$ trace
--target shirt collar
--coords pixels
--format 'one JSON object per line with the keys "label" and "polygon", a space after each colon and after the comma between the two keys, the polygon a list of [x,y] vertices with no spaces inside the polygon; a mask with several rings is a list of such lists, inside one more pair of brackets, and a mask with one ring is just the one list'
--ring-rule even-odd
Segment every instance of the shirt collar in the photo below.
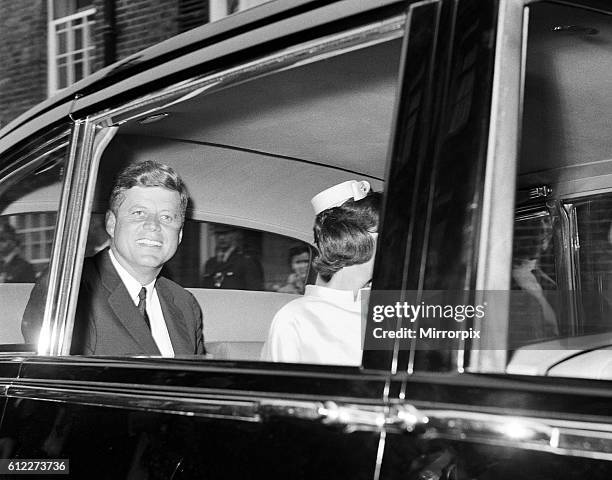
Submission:
{"label": "shirt collar", "polygon": [[340,290],[318,285],[306,285],[305,291],[305,295],[321,298],[347,307],[360,307],[361,303],[361,298],[363,289],[359,291],[356,300],[352,290]]}
{"label": "shirt collar", "polygon": [[148,299],[152,298],[153,291],[156,279],[146,285],[141,285],[141,283],[137,280],[119,263],[111,249],[109,249],[109,253],[111,261],[114,267],[125,286],[130,296],[137,306],[139,299],[138,295],[143,286],[146,288]]}

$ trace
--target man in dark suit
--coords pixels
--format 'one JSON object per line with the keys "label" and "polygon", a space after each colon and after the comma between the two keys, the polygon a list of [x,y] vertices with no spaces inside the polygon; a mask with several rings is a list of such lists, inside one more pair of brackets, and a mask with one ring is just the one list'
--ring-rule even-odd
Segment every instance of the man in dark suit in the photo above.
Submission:
{"label": "man in dark suit", "polygon": [[261,266],[257,260],[242,251],[238,237],[240,233],[237,229],[229,225],[215,225],[214,229],[215,241],[215,255],[207,260],[204,267],[203,288],[215,288],[245,290],[263,290],[263,272]]}
{"label": "man in dark suit", "polygon": [[19,244],[15,230],[8,222],[0,221],[0,283],[30,283],[35,281],[35,273],[31,264],[20,255]]}
{"label": "man in dark suit", "polygon": [[[159,276],[162,267],[175,253],[182,236],[182,228],[188,197],[184,183],[171,168],[151,161],[147,161],[129,166],[120,173],[111,194],[109,210],[106,215],[106,230],[110,237],[110,247],[84,261],[71,353],[93,355],[153,355],[172,356],[204,353],[201,310],[196,300],[189,292],[170,280]],[[22,321],[22,331],[27,342],[34,343],[37,339],[46,289],[41,284],[34,289]]]}

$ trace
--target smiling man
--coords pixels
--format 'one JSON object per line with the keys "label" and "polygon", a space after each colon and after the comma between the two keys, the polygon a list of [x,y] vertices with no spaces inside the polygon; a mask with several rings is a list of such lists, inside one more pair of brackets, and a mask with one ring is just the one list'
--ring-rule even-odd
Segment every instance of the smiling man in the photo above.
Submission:
{"label": "smiling man", "polygon": [[[182,229],[188,196],[184,183],[171,167],[151,161],[131,165],[119,173],[110,197],[110,207],[107,212],[105,226],[110,239],[110,247],[84,261],[71,353],[94,355],[153,355],[172,356],[204,353],[201,310],[195,298],[182,287],[159,274],[164,264],[173,257],[182,238]],[[37,293],[35,288],[25,313],[22,328],[26,341],[34,342],[28,323],[40,323],[40,319],[35,317],[30,307]],[[44,296],[46,289],[39,288]]]}

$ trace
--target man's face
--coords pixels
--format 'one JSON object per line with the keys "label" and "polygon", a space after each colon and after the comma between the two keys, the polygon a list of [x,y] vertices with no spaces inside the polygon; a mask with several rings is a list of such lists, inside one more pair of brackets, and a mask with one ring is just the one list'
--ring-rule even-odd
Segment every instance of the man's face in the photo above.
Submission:
{"label": "man's face", "polygon": [[236,241],[236,232],[233,230],[228,230],[224,231],[215,233],[216,243],[216,248],[222,251],[226,250],[235,245]]}
{"label": "man's face", "polygon": [[162,266],[174,255],[182,236],[182,224],[179,193],[162,187],[145,187],[135,186],[125,192],[125,196],[116,213],[108,212],[106,222],[106,229],[111,238],[111,247],[120,264],[135,277],[157,275]]}
{"label": "man's face", "polygon": [[296,255],[292,257],[291,266],[292,270],[298,275],[303,278],[307,275],[309,267],[310,261],[310,256],[308,252],[303,252],[303,253]]}

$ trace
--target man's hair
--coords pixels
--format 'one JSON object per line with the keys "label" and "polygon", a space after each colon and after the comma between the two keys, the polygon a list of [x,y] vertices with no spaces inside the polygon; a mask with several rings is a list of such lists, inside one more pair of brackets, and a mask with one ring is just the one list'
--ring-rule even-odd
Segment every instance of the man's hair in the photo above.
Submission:
{"label": "man's hair", "polygon": [[131,188],[136,186],[145,187],[162,187],[179,193],[180,197],[180,207],[181,219],[184,220],[185,213],[189,197],[185,184],[175,171],[169,166],[153,161],[148,160],[142,162],[129,165],[118,174],[110,196],[109,202],[110,210],[116,214],[121,204],[125,198],[125,192]]}
{"label": "man's hair", "polygon": [[290,247],[288,251],[288,262],[290,267],[294,257],[307,253],[310,257],[310,247],[307,245],[296,245],[291,247]]}
{"label": "man's hair", "polygon": [[370,260],[374,254],[375,243],[371,233],[377,232],[382,198],[381,192],[371,192],[364,198],[357,201],[350,199],[338,207],[334,207],[320,212],[315,219],[314,235],[317,252],[313,262],[314,268],[325,281],[329,281],[336,272],[347,266],[361,264]]}

